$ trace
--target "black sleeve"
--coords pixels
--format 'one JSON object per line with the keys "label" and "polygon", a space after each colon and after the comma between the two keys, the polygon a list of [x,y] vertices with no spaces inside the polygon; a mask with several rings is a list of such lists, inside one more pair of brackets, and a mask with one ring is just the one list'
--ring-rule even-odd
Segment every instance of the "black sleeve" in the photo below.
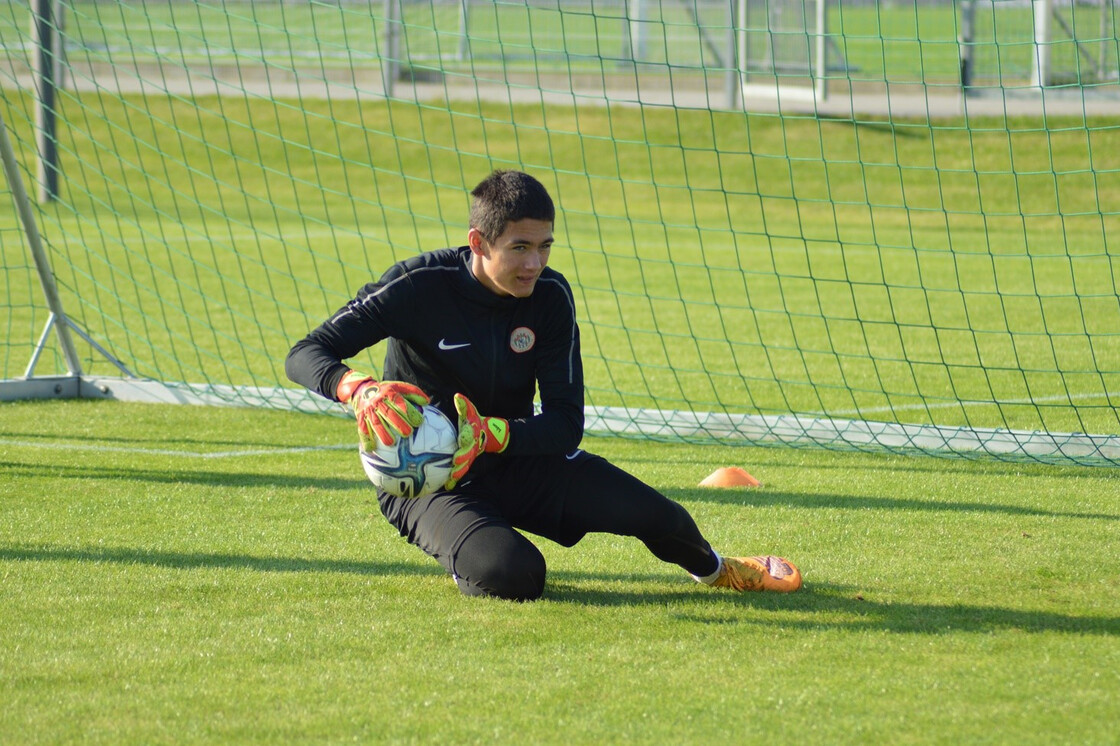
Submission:
{"label": "black sleeve", "polygon": [[289,379],[331,400],[338,400],[335,392],[341,379],[349,369],[330,348],[315,339],[317,330],[295,344],[289,352],[285,362],[285,371]]}
{"label": "black sleeve", "polygon": [[378,300],[377,292],[383,287],[384,277],[381,283],[369,283],[344,307],[291,348],[285,362],[285,371],[289,379],[330,400],[337,400],[335,393],[339,382],[349,369],[342,361],[353,357],[364,349],[390,336],[369,310]]}

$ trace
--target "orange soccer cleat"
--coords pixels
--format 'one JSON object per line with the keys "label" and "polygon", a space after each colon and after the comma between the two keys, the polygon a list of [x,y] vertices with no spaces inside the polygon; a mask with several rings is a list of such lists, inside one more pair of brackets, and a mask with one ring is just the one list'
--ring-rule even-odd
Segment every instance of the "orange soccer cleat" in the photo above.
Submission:
{"label": "orange soccer cleat", "polygon": [[802,584],[801,574],[797,567],[783,558],[772,556],[757,556],[753,557],[729,557],[723,558],[718,577],[710,584],[715,587],[725,587],[740,591],[761,591],[790,592],[798,590]]}

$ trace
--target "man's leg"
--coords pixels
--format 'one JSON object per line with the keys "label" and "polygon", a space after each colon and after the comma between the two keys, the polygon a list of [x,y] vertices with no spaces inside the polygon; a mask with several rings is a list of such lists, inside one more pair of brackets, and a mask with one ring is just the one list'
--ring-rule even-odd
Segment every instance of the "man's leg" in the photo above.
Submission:
{"label": "man's leg", "polygon": [[644,542],[653,554],[664,561],[679,565],[691,573],[699,575],[709,574],[718,570],[719,560],[685,508],[599,456],[582,451],[569,456],[520,457],[470,483],[472,488],[482,488],[515,527],[550,539],[564,546],[574,546],[586,533],[599,532],[635,537]]}
{"label": "man's leg", "polygon": [[598,456],[581,451],[577,457],[566,461],[569,482],[564,499],[563,525],[565,530],[583,533],[600,532],[632,536],[643,542],[655,557],[663,561],[678,565],[693,575],[706,576],[719,568],[719,559],[686,509],[632,475]]}
{"label": "man's leg", "polygon": [[543,592],[546,570],[544,557],[531,542],[514,529],[495,506],[487,501],[467,494],[441,494],[434,497],[417,499],[398,498],[382,495],[380,501],[383,514],[409,541],[434,558],[453,576],[464,595],[484,595],[519,601],[536,600]]}
{"label": "man's leg", "polygon": [[532,474],[520,474],[523,486],[522,504],[560,506],[534,517],[511,516],[513,524],[571,546],[590,531],[637,537],[660,559],[680,566],[701,582],[738,591],[753,590],[793,591],[801,586],[800,573],[795,566],[780,557],[720,557],[703,537],[694,520],[685,508],[630,474],[599,457],[580,451],[570,458],[544,459],[534,465]]}

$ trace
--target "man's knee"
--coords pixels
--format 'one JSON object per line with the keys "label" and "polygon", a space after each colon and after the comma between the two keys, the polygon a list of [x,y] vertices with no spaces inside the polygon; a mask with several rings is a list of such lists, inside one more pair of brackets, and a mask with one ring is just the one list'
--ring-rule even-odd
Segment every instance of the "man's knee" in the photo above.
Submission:
{"label": "man's knee", "polygon": [[517,601],[529,601],[539,599],[543,592],[546,573],[546,564],[543,556],[533,544],[515,531],[500,531],[492,529],[480,529],[457,551],[454,571],[456,583],[465,595],[482,595]]}

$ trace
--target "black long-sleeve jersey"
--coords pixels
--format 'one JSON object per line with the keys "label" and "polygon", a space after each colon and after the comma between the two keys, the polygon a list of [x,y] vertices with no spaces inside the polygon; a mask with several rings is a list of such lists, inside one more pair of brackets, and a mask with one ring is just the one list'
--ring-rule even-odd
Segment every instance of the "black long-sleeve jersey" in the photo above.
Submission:
{"label": "black long-sleeve jersey", "polygon": [[[292,348],[285,361],[288,378],[333,401],[338,383],[349,367],[341,362],[384,339],[388,340],[382,379],[414,383],[432,398],[432,402],[455,422],[454,393],[464,393],[483,415],[503,417],[510,421],[510,443],[504,454],[569,453],[577,447],[582,437],[584,419],[583,378],[579,334],[572,291],[564,276],[546,266],[530,296],[523,298],[499,296],[483,286],[470,270],[471,250],[466,246],[427,252],[392,265],[378,281],[365,285],[349,303]],[[534,397],[539,386],[540,413],[534,415]]]}

